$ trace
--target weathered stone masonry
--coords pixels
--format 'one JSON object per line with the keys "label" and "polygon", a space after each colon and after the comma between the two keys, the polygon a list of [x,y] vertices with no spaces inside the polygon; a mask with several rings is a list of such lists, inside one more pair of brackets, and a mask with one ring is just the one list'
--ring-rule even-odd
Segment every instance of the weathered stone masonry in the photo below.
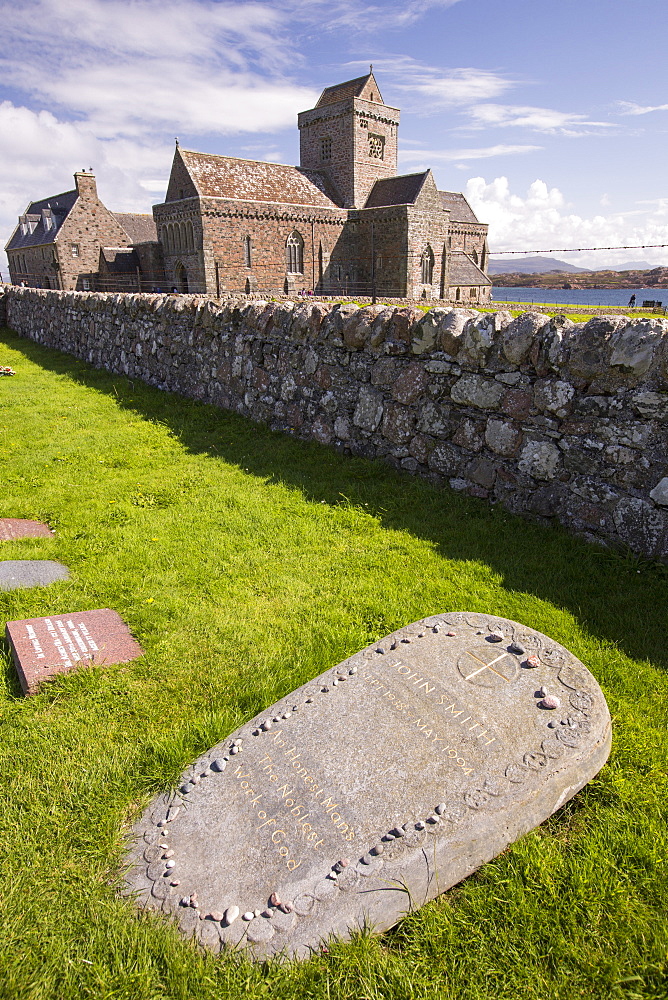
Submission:
{"label": "weathered stone masonry", "polygon": [[668,321],[631,320],[619,316],[594,319],[585,325],[528,312],[513,320],[507,312],[492,314],[437,308],[425,314],[416,308],[234,300],[220,302],[197,296],[131,295],[45,291],[14,287],[4,290],[8,325],[24,336],[75,355],[101,367],[241,413],[276,429],[357,455],[382,458],[405,471],[540,518],[556,518],[573,531],[608,542],[621,543],[646,556],[668,561]]}

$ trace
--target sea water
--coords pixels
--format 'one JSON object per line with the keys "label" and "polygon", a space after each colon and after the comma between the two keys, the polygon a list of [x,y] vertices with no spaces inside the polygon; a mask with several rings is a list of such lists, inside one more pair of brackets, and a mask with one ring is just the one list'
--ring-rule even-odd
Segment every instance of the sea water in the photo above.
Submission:
{"label": "sea water", "polygon": [[668,289],[646,288],[612,288],[590,289],[579,288],[569,289],[548,289],[536,287],[492,287],[492,302],[514,302],[556,305],[578,305],[610,307],[627,307],[632,294],[636,297],[636,307],[642,307],[643,301],[652,300],[662,303],[662,308],[668,307]]}

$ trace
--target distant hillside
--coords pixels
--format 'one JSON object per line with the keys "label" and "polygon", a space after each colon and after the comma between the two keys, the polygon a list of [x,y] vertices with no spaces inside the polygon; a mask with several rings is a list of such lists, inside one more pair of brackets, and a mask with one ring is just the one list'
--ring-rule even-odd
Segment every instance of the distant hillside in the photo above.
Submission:
{"label": "distant hillside", "polygon": [[657,265],[644,261],[636,261],[606,266],[605,264],[601,264],[598,270],[632,271],[630,270],[639,271],[650,270],[654,269]]}
{"label": "distant hillside", "polygon": [[668,288],[668,268],[656,267],[649,270],[626,270],[622,272],[616,270],[594,271],[586,271],[576,275],[551,272],[535,273],[508,272],[493,275],[493,285],[500,287],[529,287],[574,289],[579,288],[632,288],[663,289]]}
{"label": "distant hillside", "polygon": [[500,257],[491,256],[489,260],[488,273],[492,275],[513,273],[518,274],[529,274],[538,273],[543,274],[551,272],[568,273],[585,273],[588,269],[580,268],[557,259],[543,256],[523,257],[516,257],[512,255]]}

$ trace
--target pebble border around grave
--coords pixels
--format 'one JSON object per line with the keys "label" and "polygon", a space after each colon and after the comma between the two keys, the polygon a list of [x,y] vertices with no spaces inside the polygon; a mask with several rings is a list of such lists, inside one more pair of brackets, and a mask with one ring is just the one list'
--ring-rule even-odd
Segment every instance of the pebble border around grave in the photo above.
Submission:
{"label": "pebble border around grave", "polygon": [[[577,752],[591,730],[590,719],[596,696],[582,687],[590,677],[578,671],[579,661],[548,638],[507,620],[472,614],[455,613],[431,617],[399,631],[377,645],[372,646],[285,698],[268,712],[243,726],[189,769],[174,796],[162,796],[145,814],[134,830],[145,846],[132,849],[131,860],[142,865],[128,875],[128,889],[136,894],[140,905],[175,915],[184,934],[195,934],[200,942],[213,949],[247,944],[255,958],[285,950],[304,958],[316,943],[305,944],[309,931],[299,929],[345,894],[359,889],[364,880],[392,879],[392,871],[410,855],[426,850],[424,845],[459,836],[470,823],[526,783],[568,764],[568,754]],[[278,724],[287,729],[296,714],[306,713],[322,699],[335,697],[340,685],[361,684],[359,667],[385,657],[403,644],[419,643],[427,634],[460,637],[465,629],[476,634],[491,645],[509,640],[508,672],[519,656],[522,670],[533,671],[540,666],[547,666],[557,674],[532,694],[537,718],[542,715],[545,728],[536,732],[535,743],[510,760],[498,776],[472,782],[453,799],[435,794],[433,802],[419,815],[405,815],[404,822],[380,831],[350,857],[329,857],[309,888],[287,898],[279,885],[269,886],[267,896],[253,901],[221,898],[219,907],[203,909],[197,895],[202,887],[188,883],[182,859],[170,844],[171,832],[207,783],[225,781],[231,763],[250,742],[266,738]],[[601,694],[598,708],[609,720],[591,773],[567,787],[554,808],[571,798],[604,763],[610,748],[609,716]],[[464,678],[478,687],[483,696],[489,691],[487,679],[498,671],[482,662],[466,664]],[[454,747],[444,747],[447,757],[467,775],[466,761]],[[481,732],[478,737],[494,742],[492,734]],[[503,652],[493,664],[507,657]]]}

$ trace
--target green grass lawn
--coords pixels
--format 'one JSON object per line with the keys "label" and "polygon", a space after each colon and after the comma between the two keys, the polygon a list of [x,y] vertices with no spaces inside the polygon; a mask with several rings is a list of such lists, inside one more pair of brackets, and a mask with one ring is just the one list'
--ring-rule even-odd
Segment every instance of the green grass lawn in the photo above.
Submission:
{"label": "green grass lawn", "polygon": [[[629,310],[622,307],[608,307],[604,306],[590,307],[584,311],[575,304],[538,303],[493,301],[487,304],[482,304],[475,302],[469,304],[461,303],[456,306],[439,304],[438,308],[467,308],[484,313],[509,312],[514,319],[528,311],[544,312],[547,318],[563,316],[576,323],[585,323],[599,316],[620,315],[628,316],[635,321],[642,319],[664,319],[666,314],[663,309],[658,311],[636,307]],[[412,304],[425,312],[435,307],[433,303],[417,301]],[[369,305],[368,301],[344,300],[343,301],[355,301],[356,305],[362,306]],[[379,304],[388,304],[379,299]]]}
{"label": "green grass lawn", "polygon": [[[70,567],[72,579],[46,588],[0,593],[1,621],[108,606],[120,612],[147,652],[131,664],[81,670],[49,684],[35,698],[22,698],[8,651],[2,648],[0,772],[0,997],[15,1000],[196,1000],[256,998],[526,1000],[667,998],[668,990],[668,809],[668,574],[664,568],[590,546],[560,530],[520,521],[497,508],[316,445],[280,436],[244,419],[98,370],[5,332],[0,337],[0,364],[13,366],[17,377],[0,379],[0,515],[47,520],[57,536],[0,544],[3,559],[54,558]],[[506,616],[551,635],[582,659],[603,686],[613,718],[613,750],[607,766],[573,801],[479,872],[378,938],[362,935],[300,964],[249,965],[240,955],[204,955],[160,917],[143,915],[117,894],[126,827],[154,794],[169,787],[190,761],[271,702],[378,637],[428,614],[465,609]]]}

